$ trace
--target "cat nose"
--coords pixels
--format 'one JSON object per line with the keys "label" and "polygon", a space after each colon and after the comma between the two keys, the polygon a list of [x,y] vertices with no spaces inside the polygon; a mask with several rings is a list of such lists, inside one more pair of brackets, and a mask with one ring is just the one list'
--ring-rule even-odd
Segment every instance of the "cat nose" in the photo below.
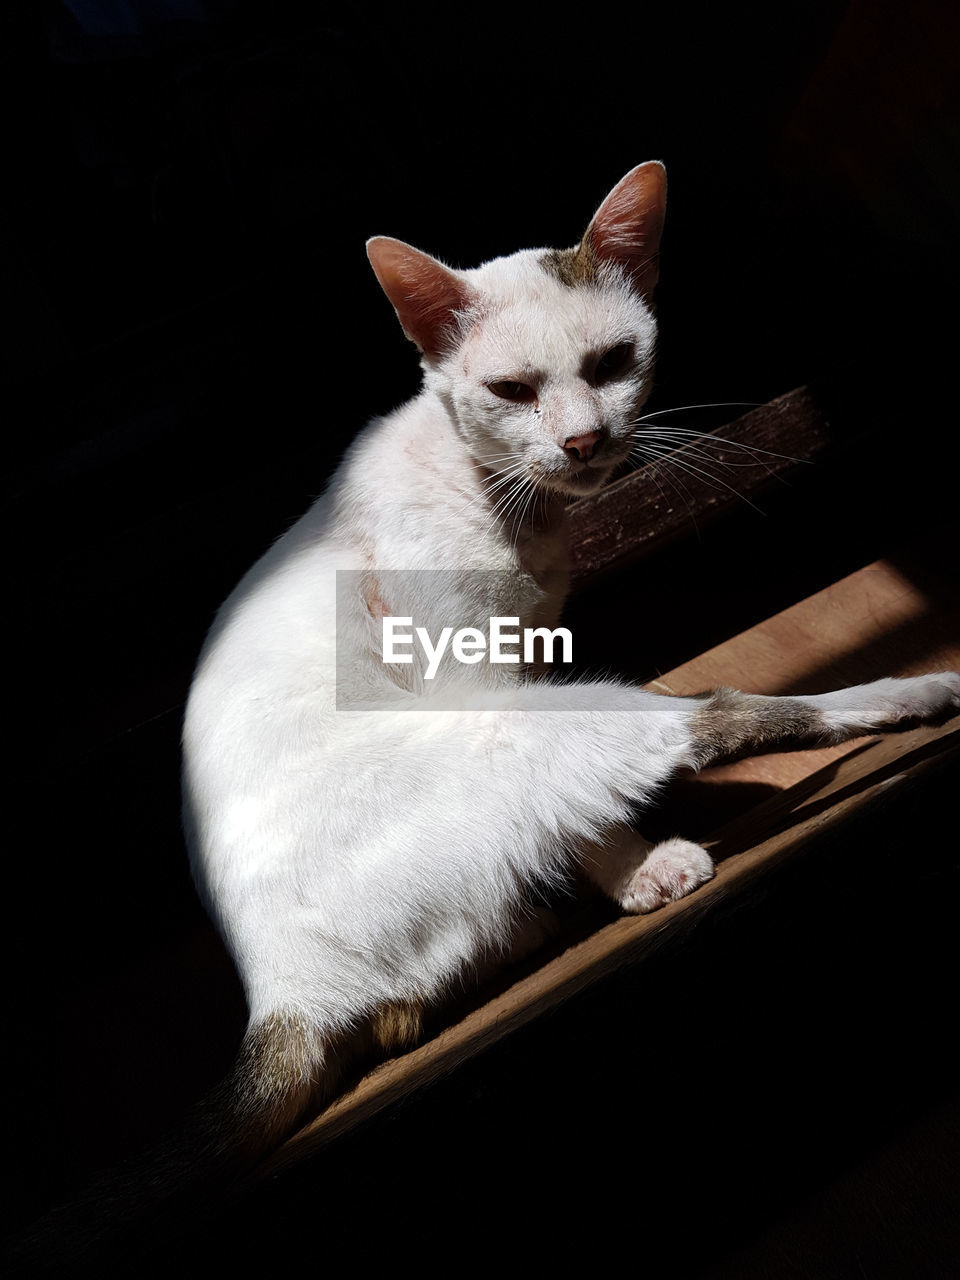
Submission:
{"label": "cat nose", "polygon": [[562,447],[569,457],[581,461],[586,461],[592,456],[603,437],[603,432],[595,430],[581,435],[568,438],[564,443]]}

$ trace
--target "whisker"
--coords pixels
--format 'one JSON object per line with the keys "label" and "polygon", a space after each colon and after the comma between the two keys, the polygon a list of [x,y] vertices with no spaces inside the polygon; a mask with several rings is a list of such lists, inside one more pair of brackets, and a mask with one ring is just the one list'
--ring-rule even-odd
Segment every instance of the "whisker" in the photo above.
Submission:
{"label": "whisker", "polygon": [[[729,440],[711,433],[704,433],[681,428],[669,427],[663,427],[657,424],[656,430],[660,433],[670,433],[678,439],[684,438],[706,440],[714,442],[719,446],[727,447],[751,453],[757,453],[793,462],[813,465],[811,459],[794,457],[735,440]],[[639,419],[630,425],[639,426],[645,420]],[[650,429],[643,428],[644,435]]]}
{"label": "whisker", "polygon": [[513,534],[512,545],[516,546],[526,506],[532,493],[536,491],[533,483],[525,484],[521,482],[517,496],[514,501],[503,515],[502,519],[504,523],[511,523],[514,530]]}
{"label": "whisker", "polygon": [[683,459],[690,459],[701,464],[711,475],[715,474],[712,468],[728,475],[735,470],[747,468],[761,468],[767,477],[775,478],[787,483],[782,477],[778,476],[766,459],[759,458],[741,462],[728,461],[697,447],[689,442],[684,442],[678,447],[677,443],[668,437],[661,439],[655,437],[650,443],[671,453],[676,453]]}
{"label": "whisker", "polygon": [[643,416],[639,421],[674,413],[710,408],[732,407],[749,408],[760,407],[762,402],[735,401],[733,402],[708,402],[700,404],[685,405],[657,410]]}
{"label": "whisker", "polygon": [[[537,491],[536,486],[531,485],[530,489],[525,498],[515,523],[513,545],[516,546],[518,542],[521,529],[528,510],[537,497]],[[531,530],[532,528],[532,517],[531,515]]]}
{"label": "whisker", "polygon": [[496,514],[502,523],[506,523],[517,504],[523,496],[530,482],[523,476],[518,476],[502,498],[497,503],[492,514]]}
{"label": "whisker", "polygon": [[661,477],[667,480],[686,508],[690,517],[699,540],[701,535],[695,512],[695,506],[690,500],[689,495],[680,481],[672,476],[667,469],[657,466],[662,459],[654,456],[648,457],[643,465],[649,465],[651,477],[655,482],[664,501],[668,501],[664,493]]}
{"label": "whisker", "polygon": [[522,477],[515,477],[513,482],[501,497],[490,512],[492,524],[498,519],[505,522],[508,512],[513,505],[518,495],[524,491],[524,482]]}
{"label": "whisker", "polygon": [[[470,495],[468,508],[488,504],[498,490],[510,485],[526,472],[526,463],[518,455],[514,455],[518,460],[504,472],[492,475],[489,479],[482,482],[484,486],[479,493]],[[493,511],[499,503],[499,498],[494,505]]]}
{"label": "whisker", "polygon": [[768,467],[762,459],[753,458],[749,461],[735,462],[718,457],[703,448],[699,448],[691,441],[677,441],[671,435],[654,430],[645,429],[642,434],[644,438],[651,439],[675,448],[679,444],[685,453],[722,467],[738,468],[753,467]]}
{"label": "whisker", "polygon": [[722,487],[746,503],[760,514],[765,514],[759,507],[743,494],[721,478],[714,475],[695,466],[682,457],[680,451],[659,451],[659,459],[672,465],[680,467],[701,479],[715,488]]}
{"label": "whisker", "polygon": [[[715,456],[698,443],[705,438],[698,433],[675,435],[658,427],[654,429],[643,428],[639,435],[652,437],[687,455],[695,457],[701,461],[726,469],[759,466],[763,468],[767,476],[789,487],[789,481],[772,469],[766,458],[777,458],[796,463],[803,462],[812,466],[812,459],[791,458],[787,455],[775,454],[770,451],[757,450],[750,446],[741,445],[737,442],[728,442],[748,455],[751,461],[739,462]],[[708,436],[705,440],[716,445],[719,450],[725,442],[718,437]],[[757,452],[764,452],[766,457],[756,457]]]}
{"label": "whisker", "polygon": [[491,517],[495,516],[499,508],[508,500],[520,478],[518,471],[505,476],[502,484],[498,486],[503,491],[494,499],[493,495],[484,494],[480,495],[478,501],[485,503],[487,512]]}

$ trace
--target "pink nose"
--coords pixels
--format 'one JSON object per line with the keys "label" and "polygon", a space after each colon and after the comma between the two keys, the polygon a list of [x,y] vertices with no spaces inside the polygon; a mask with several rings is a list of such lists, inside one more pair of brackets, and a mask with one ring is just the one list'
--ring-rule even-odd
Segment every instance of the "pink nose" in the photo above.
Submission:
{"label": "pink nose", "polygon": [[586,461],[592,456],[602,438],[602,433],[595,430],[582,435],[568,438],[564,443],[563,448],[569,457],[582,461]]}

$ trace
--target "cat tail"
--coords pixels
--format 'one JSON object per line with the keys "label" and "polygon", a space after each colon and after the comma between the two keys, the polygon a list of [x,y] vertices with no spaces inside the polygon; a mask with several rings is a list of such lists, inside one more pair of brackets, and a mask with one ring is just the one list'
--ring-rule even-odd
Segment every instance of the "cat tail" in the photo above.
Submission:
{"label": "cat tail", "polygon": [[184,1232],[226,1199],[245,1174],[282,1141],[312,1105],[321,1105],[331,1094],[328,1044],[318,1028],[296,1013],[277,1012],[250,1024],[230,1073],[193,1107],[183,1125],[153,1148],[100,1176],[73,1198],[49,1212],[9,1249],[6,1275],[41,1276],[141,1274],[152,1249]]}

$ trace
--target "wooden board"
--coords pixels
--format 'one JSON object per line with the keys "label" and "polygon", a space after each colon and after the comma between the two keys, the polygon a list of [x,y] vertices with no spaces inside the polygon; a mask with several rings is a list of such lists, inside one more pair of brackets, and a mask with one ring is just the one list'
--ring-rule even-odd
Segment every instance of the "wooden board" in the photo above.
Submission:
{"label": "wooden board", "polygon": [[[876,562],[649,683],[649,687],[664,693],[686,695],[725,685],[753,693],[798,694],[822,692],[892,675],[911,675],[931,671],[960,669],[960,603],[947,586],[936,606],[906,570],[887,562]],[[864,738],[816,750],[761,755],[704,770],[696,780],[697,836],[726,817],[738,791],[755,795],[792,786],[843,757],[862,750]],[[670,811],[690,804],[691,788],[680,784]],[[922,643],[903,644],[905,632],[922,635]]]}
{"label": "wooden board", "polygon": [[[800,387],[672,452],[665,459],[650,463],[570,508],[572,576],[578,585],[619,569],[690,530],[692,519],[699,530],[776,484],[796,474],[825,453],[831,444],[829,428],[808,389]],[[683,422],[682,416],[657,418],[664,425]]]}
{"label": "wooden board", "polygon": [[[280,1148],[258,1170],[257,1179],[273,1176],[292,1166],[400,1098],[421,1087],[621,965],[634,962],[723,899],[740,892],[775,865],[796,856],[830,829],[839,828],[875,799],[956,761],[960,752],[960,719],[943,726],[918,728],[903,734],[864,739],[827,751],[794,753],[745,761],[704,780],[701,787],[728,788],[735,782],[762,780],[767,786],[764,800],[714,832],[709,842],[720,861],[716,878],[689,897],[645,917],[623,917],[562,951],[418,1048],[377,1068]],[[893,565],[877,562],[660,678],[657,684],[666,691],[685,693],[720,684],[784,692],[872,678],[878,661],[885,661],[884,674],[903,674],[912,669],[960,668],[960,638],[951,609],[939,611]],[[931,636],[928,658],[901,666],[884,650],[883,639],[911,620],[923,620]]]}

